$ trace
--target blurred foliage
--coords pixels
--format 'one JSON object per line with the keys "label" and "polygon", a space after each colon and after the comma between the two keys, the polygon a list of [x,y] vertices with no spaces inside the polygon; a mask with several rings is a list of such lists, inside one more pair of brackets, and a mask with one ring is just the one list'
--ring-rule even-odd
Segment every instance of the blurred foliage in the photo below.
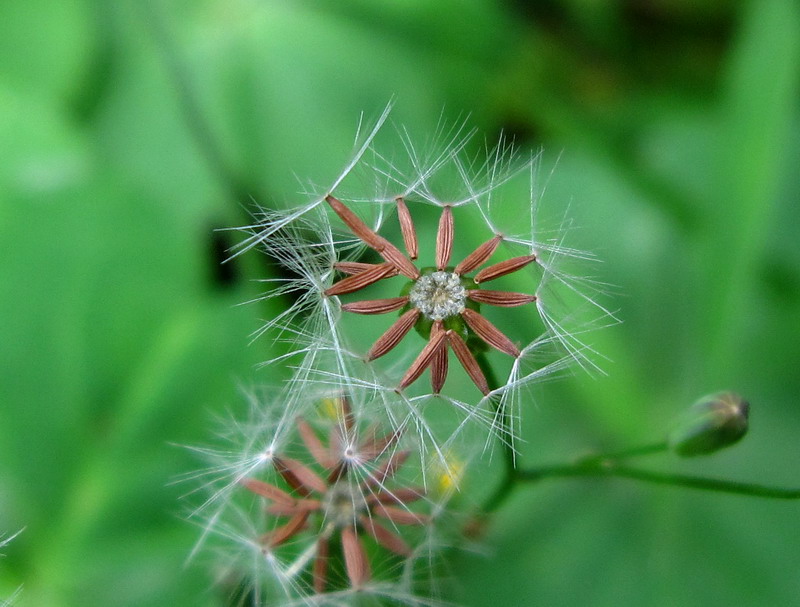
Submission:
{"label": "blurred foliage", "polygon": [[[276,206],[294,200],[294,176],[329,182],[347,158],[359,113],[373,118],[394,97],[393,120],[420,134],[468,115],[490,142],[502,128],[522,146],[544,147],[545,204],[559,212],[569,203],[580,227],[574,237],[606,261],[591,270],[620,293],[612,302],[624,324],[595,334],[592,345],[609,358],[605,377],[577,377],[542,387],[537,403],[524,411],[523,462],[555,461],[589,448],[610,448],[663,436],[668,420],[702,393],[732,388],[751,401],[752,432],[740,446],[703,461],[653,460],[654,467],[796,486],[800,336],[800,119],[800,18],[796,1],[635,0],[303,1],[10,0],[0,4],[0,324],[0,536],[25,528],[0,560],[0,598],[24,584],[20,605],[222,605],[207,556],[185,564],[199,531],[183,519],[191,484],[169,484],[178,475],[201,465],[181,445],[211,441],[214,414],[240,406],[237,384],[275,380],[272,371],[253,368],[271,346],[266,339],[247,346],[247,335],[275,311],[258,305],[234,307],[260,292],[253,280],[277,271],[257,254],[220,266],[232,237],[217,228],[247,223],[250,201]],[[488,556],[453,555],[451,570],[464,604],[794,605],[800,592],[797,505],[608,481],[572,480],[526,488],[500,513],[487,538]],[[467,476],[465,496],[495,471],[487,461]]]}

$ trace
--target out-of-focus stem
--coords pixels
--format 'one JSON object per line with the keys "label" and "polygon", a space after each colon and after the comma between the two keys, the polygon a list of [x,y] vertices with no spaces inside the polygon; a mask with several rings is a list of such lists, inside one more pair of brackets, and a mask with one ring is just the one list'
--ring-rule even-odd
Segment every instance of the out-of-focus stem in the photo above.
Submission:
{"label": "out-of-focus stem", "polygon": [[[499,434],[504,462],[504,473],[503,480],[483,506],[482,510],[485,514],[491,512],[502,503],[511,491],[515,483],[516,468],[515,463],[515,454],[513,444],[513,434],[511,426],[510,414],[498,400],[491,400],[494,407],[497,421],[500,429]],[[479,353],[475,357],[486,379],[491,392],[502,386],[501,385],[492,367],[484,353]]]}
{"label": "out-of-focus stem", "polygon": [[785,488],[696,476],[644,470],[627,465],[623,463],[625,459],[668,451],[668,445],[665,441],[653,444],[607,453],[586,456],[569,463],[540,466],[526,469],[508,468],[503,481],[482,507],[480,516],[484,517],[497,509],[507,498],[518,484],[540,481],[549,478],[588,477],[612,477],[625,478],[649,483],[738,495],[776,499],[800,499],[800,488]]}
{"label": "out-of-focus stem", "polygon": [[612,460],[595,459],[573,464],[546,466],[524,470],[516,470],[515,480],[522,482],[529,482],[556,477],[619,477],[657,484],[740,495],[778,499],[800,499],[800,489],[790,489],[687,475],[648,471],[619,464]]}

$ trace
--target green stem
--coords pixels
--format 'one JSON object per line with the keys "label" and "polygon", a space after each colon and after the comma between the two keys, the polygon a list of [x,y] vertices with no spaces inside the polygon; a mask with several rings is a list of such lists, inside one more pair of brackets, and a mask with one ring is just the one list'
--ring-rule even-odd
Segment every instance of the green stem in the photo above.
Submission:
{"label": "green stem", "polygon": [[482,515],[487,515],[497,509],[505,500],[518,483],[527,482],[536,482],[549,478],[586,477],[612,477],[625,478],[655,484],[718,492],[737,495],[789,500],[800,499],[800,489],[773,487],[763,485],[688,475],[650,471],[627,466],[620,463],[623,459],[666,451],[667,447],[666,442],[649,445],[612,453],[594,455],[582,458],[572,463],[544,466],[527,469],[515,469],[503,479],[502,483],[482,508]]}
{"label": "green stem", "polygon": [[168,30],[163,9],[155,3],[144,2],[138,5],[142,15],[144,24],[148,27],[157,46],[174,87],[177,102],[189,133],[210,170],[216,175],[220,182],[228,191],[230,198],[238,203],[251,199],[266,199],[257,194],[257,188],[245,181],[225,156],[217,138],[201,107],[190,76],[172,35]]}
{"label": "green stem", "polygon": [[[501,483],[483,506],[482,510],[485,514],[494,511],[506,498],[514,487],[516,474],[515,459],[515,454],[513,446],[513,434],[511,429],[510,414],[502,405],[499,400],[491,400],[496,416],[499,422],[501,445],[504,461],[504,476]],[[485,353],[477,353],[476,360],[486,378],[489,388],[492,392],[501,386],[501,385]]]}
{"label": "green stem", "polygon": [[[718,492],[736,495],[781,499],[800,499],[800,489],[772,487],[763,485],[687,475],[642,470],[621,464],[626,459],[669,451],[668,443],[664,441],[613,452],[589,455],[578,459],[571,463],[520,469],[514,468],[515,456],[511,440],[511,431],[508,413],[500,409],[499,403],[495,403],[496,411],[500,421],[502,442],[506,465],[503,479],[481,508],[481,516],[485,517],[502,505],[518,483],[539,481],[546,478],[587,477],[620,477],[655,484]],[[478,355],[477,359],[492,388],[496,387],[496,377],[484,355]]]}
{"label": "green stem", "polygon": [[666,440],[651,444],[613,452],[588,455],[579,459],[577,463],[586,464],[597,462],[618,461],[628,458],[665,452],[670,448]]}
{"label": "green stem", "polygon": [[[656,482],[666,483],[665,479],[661,481],[654,480],[658,475],[619,466],[618,462],[630,458],[664,452],[668,450],[668,445],[665,441],[654,443],[618,451],[589,455],[581,458],[570,464],[563,464],[523,470],[507,467],[504,479],[482,508],[483,513],[487,514],[497,509],[505,500],[518,482],[529,482],[548,477],[585,476],[623,476]],[[675,478],[688,478],[671,475]]]}
{"label": "green stem", "polygon": [[[504,456],[505,466],[507,473],[512,473],[515,468],[515,454],[513,446],[513,433],[511,427],[510,413],[501,405],[500,400],[491,400],[500,428],[500,434]],[[491,365],[486,357],[485,353],[480,353],[476,355],[476,359],[487,381],[490,391],[494,391],[502,385],[495,373]]]}
{"label": "green stem", "polygon": [[598,459],[590,462],[579,462],[575,464],[556,465],[516,471],[515,480],[522,482],[534,482],[550,477],[619,477],[657,484],[742,495],[780,499],[800,499],[800,489],[786,489],[755,484],[678,474],[655,472],[619,465],[611,461]]}
{"label": "green stem", "polygon": [[[524,478],[527,472],[516,469],[516,455],[514,450],[510,414],[502,405],[499,400],[492,400],[500,430],[501,447],[503,452],[504,466],[504,472],[503,479],[484,504],[481,510],[484,514],[493,513],[507,498],[519,480],[532,480]],[[666,451],[669,447],[665,441],[657,443],[611,453],[591,455],[581,459],[571,468],[588,470],[593,466],[604,464],[611,459],[616,460]],[[493,391],[502,386],[485,353],[477,353],[476,359],[487,381],[489,388]]]}

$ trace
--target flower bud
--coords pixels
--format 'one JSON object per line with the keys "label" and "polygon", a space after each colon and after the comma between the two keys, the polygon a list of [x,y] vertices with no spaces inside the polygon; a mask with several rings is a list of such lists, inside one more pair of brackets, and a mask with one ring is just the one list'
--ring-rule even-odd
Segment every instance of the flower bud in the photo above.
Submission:
{"label": "flower bud", "polygon": [[736,443],[747,433],[748,424],[749,403],[736,393],[730,392],[723,392],[703,397],[691,406],[668,436],[668,443],[671,450],[681,456],[686,457],[709,454]]}

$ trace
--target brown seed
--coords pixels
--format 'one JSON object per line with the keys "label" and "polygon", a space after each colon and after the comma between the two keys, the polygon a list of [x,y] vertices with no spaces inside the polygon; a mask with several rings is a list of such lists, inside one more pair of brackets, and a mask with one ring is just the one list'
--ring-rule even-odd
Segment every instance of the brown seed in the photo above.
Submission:
{"label": "brown seed", "polygon": [[352,587],[360,589],[370,576],[370,569],[364,548],[357,535],[355,527],[348,526],[341,529],[341,539],[347,573]]}
{"label": "brown seed", "polygon": [[378,251],[383,258],[392,264],[400,273],[412,280],[416,280],[420,275],[419,271],[409,259],[396,247],[384,239],[384,248]]}
{"label": "brown seed", "polygon": [[412,364],[399,384],[398,389],[402,390],[409,385],[414,382],[431,363],[435,355],[441,348],[445,347],[445,333],[440,333],[434,336],[432,333],[429,341]]}
{"label": "brown seed", "polygon": [[316,552],[313,567],[313,581],[314,591],[320,594],[324,592],[327,584],[327,577],[329,546],[329,540],[321,536],[317,541]]}
{"label": "brown seed", "polygon": [[345,431],[350,432],[352,431],[355,425],[355,421],[349,397],[346,394],[339,397],[338,401],[341,416],[338,421],[343,422]]}
{"label": "brown seed", "polygon": [[375,250],[389,262],[401,273],[413,280],[419,277],[419,272],[411,262],[393,245],[387,240],[370,229],[360,218],[341,202],[331,195],[327,195],[325,199],[337,214],[356,236]]}
{"label": "brown seed", "polygon": [[405,509],[383,504],[378,504],[373,507],[373,511],[376,515],[387,519],[396,524],[407,525],[423,524],[427,521],[425,517]]}
{"label": "brown seed", "polygon": [[278,516],[292,516],[309,510],[309,512],[318,510],[322,507],[322,503],[318,500],[310,499],[299,499],[292,506],[276,503],[271,505],[265,510],[270,514]]}
{"label": "brown seed", "polygon": [[398,216],[401,230],[403,237],[406,250],[411,260],[416,260],[418,256],[418,242],[414,223],[404,199],[399,196],[396,200],[398,211]]}
{"label": "brown seed", "polygon": [[462,338],[455,332],[451,330],[448,333],[448,341],[463,367],[473,382],[484,395],[488,395],[490,391],[487,380],[474,356]]}
{"label": "brown seed", "polygon": [[445,206],[442,211],[438,228],[436,242],[436,265],[438,270],[443,270],[448,264],[451,256],[454,234],[454,222],[451,206]]}
{"label": "brown seed", "polygon": [[516,271],[536,260],[536,255],[529,255],[509,259],[490,266],[479,272],[474,278],[475,283],[486,282]]}
{"label": "brown seed", "polygon": [[339,481],[346,473],[348,469],[348,462],[345,460],[341,460],[337,465],[328,475],[327,480],[328,485],[333,485]]}
{"label": "brown seed", "polygon": [[408,295],[402,297],[372,300],[367,300],[350,303],[342,305],[342,309],[346,311],[362,314],[382,314],[398,310],[408,303]]}
{"label": "brown seed", "polygon": [[462,316],[472,330],[489,345],[501,351],[514,357],[518,357],[520,353],[519,349],[515,346],[511,340],[500,331],[487,319],[477,312],[466,307],[462,314]]}
{"label": "brown seed", "polygon": [[284,491],[270,484],[251,478],[247,478],[240,482],[246,488],[250,491],[256,494],[284,505],[294,505],[296,501],[293,497]]}
{"label": "brown seed", "polygon": [[404,504],[423,498],[425,494],[424,488],[419,487],[417,488],[402,488],[390,490],[380,490],[371,492],[367,499],[367,503]]}
{"label": "brown seed", "polygon": [[373,345],[367,354],[367,359],[371,361],[380,357],[387,353],[398,344],[414,325],[418,318],[420,313],[418,309],[412,308],[399,317],[390,327]]}
{"label": "brown seed", "polygon": [[368,227],[360,218],[347,207],[332,195],[328,195],[325,199],[336,213],[354,234],[356,236],[374,249],[379,250],[385,240]]}
{"label": "brown seed", "polygon": [[336,464],[337,460],[328,448],[324,446],[322,442],[307,422],[302,418],[298,417],[296,421],[296,425],[302,440],[307,450],[319,465],[327,469],[333,468]]}
{"label": "brown seed", "polygon": [[325,290],[325,295],[332,296],[336,296],[355,292],[391,275],[396,269],[389,263],[374,265],[371,269],[346,277]]}
{"label": "brown seed", "polygon": [[[434,356],[431,365],[431,381],[432,389],[435,394],[439,393],[444,385],[448,370],[448,352],[446,347],[442,347]],[[444,332],[442,321],[435,321],[432,327],[431,336]]]}
{"label": "brown seed", "polygon": [[410,556],[412,552],[410,548],[404,540],[381,525],[371,517],[366,515],[360,515],[359,520],[368,533],[382,546],[388,550],[402,556]]}
{"label": "brown seed", "polygon": [[502,240],[501,236],[498,235],[479,246],[462,261],[456,267],[454,271],[459,275],[463,275],[468,273],[484,264],[491,256],[497,248]]}
{"label": "brown seed", "polygon": [[[380,264],[375,264],[359,262],[352,262],[345,261],[341,262],[335,262],[333,265],[335,269],[345,274],[352,275],[358,274],[375,267]],[[392,267],[392,272],[388,276],[393,276],[398,273],[396,269]]]}
{"label": "brown seed", "polygon": [[472,289],[467,291],[467,296],[472,300],[481,303],[502,307],[513,307],[522,305],[536,301],[537,297],[533,295],[521,293],[500,291]]}
{"label": "brown seed", "polygon": [[317,492],[323,494],[329,489],[324,480],[309,468],[300,462],[289,458],[279,457],[274,457],[273,462],[276,469],[286,482],[299,493],[305,496],[309,495],[313,492]]}
{"label": "brown seed", "polygon": [[285,524],[262,536],[259,540],[268,547],[274,547],[280,545],[291,538],[303,529],[310,513],[308,510],[295,515]]}

